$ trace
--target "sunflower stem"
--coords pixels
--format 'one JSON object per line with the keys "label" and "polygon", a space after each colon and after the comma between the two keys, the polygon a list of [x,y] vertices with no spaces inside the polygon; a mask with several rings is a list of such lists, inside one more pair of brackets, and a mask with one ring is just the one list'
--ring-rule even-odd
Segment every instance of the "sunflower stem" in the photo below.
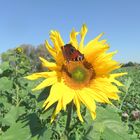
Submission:
{"label": "sunflower stem", "polygon": [[70,125],[71,119],[72,110],[73,106],[73,102],[71,102],[68,106],[67,120],[66,123],[65,131],[68,132],[69,132]]}

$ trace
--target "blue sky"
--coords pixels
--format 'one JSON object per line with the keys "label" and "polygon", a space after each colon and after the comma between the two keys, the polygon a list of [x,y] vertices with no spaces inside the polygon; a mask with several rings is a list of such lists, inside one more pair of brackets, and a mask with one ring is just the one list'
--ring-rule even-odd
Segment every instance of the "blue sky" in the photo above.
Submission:
{"label": "blue sky", "polygon": [[140,8],[140,0],[0,0],[0,53],[6,51],[7,49],[16,47],[21,44],[31,44],[36,46],[40,44],[44,43],[44,40],[49,39],[49,33],[52,29],[60,31],[61,34],[66,44],[69,40],[69,33],[73,27],[78,31],[79,31],[83,23],[87,24],[89,30],[86,38],[85,43],[92,39],[101,32],[105,32],[105,34],[102,38],[107,40],[111,47],[110,51],[118,50],[118,54],[114,57],[121,62],[125,62],[130,61],[140,62]]}

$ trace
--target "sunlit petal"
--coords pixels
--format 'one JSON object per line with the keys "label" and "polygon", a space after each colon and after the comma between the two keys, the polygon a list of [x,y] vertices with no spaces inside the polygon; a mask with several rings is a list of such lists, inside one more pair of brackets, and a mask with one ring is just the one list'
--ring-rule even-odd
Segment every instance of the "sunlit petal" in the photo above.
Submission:
{"label": "sunlit petal", "polygon": [[55,60],[56,58],[56,50],[49,44],[47,40],[45,41],[45,45],[48,51],[53,57]]}
{"label": "sunlit petal", "polygon": [[80,121],[83,122],[83,120],[80,110],[80,101],[77,96],[76,94],[74,98],[74,103],[75,105],[77,110],[77,114]]}
{"label": "sunlit petal", "polygon": [[64,43],[59,32],[57,31],[51,31],[50,34],[50,39],[51,39],[56,50],[56,51],[60,51],[62,46],[64,46]]}
{"label": "sunlit petal", "polygon": [[47,61],[47,60],[41,57],[38,58],[41,60],[43,66],[51,70],[59,70],[60,68],[56,63]]}
{"label": "sunlit petal", "polygon": [[88,30],[85,24],[84,24],[81,29],[80,36],[81,34],[81,40],[79,45],[79,49],[82,53],[84,45],[84,40]]}
{"label": "sunlit petal", "polygon": [[71,33],[70,34],[70,42],[77,50],[78,48],[78,43],[77,38],[76,38],[79,33],[80,32],[77,32],[73,29]]}
{"label": "sunlit petal", "polygon": [[50,77],[41,82],[38,86],[33,89],[32,90],[32,91],[39,90],[54,84],[57,80],[57,77]]}
{"label": "sunlit petal", "polygon": [[31,75],[24,77],[25,78],[29,80],[35,80],[39,78],[46,78],[54,76],[56,76],[58,74],[54,71],[50,71],[52,72],[45,72],[35,73]]}
{"label": "sunlit petal", "polygon": [[96,111],[96,107],[94,99],[92,98],[88,95],[82,90],[79,92],[77,92],[77,94],[80,101],[81,99],[81,101],[89,110],[92,115],[92,117],[94,120],[96,116],[95,109]]}

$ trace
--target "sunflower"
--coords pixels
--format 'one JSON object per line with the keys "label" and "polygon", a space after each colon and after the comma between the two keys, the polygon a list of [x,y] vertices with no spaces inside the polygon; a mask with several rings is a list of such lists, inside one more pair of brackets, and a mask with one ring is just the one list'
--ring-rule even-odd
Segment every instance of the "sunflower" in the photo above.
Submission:
{"label": "sunflower", "polygon": [[15,51],[18,55],[19,54],[23,53],[23,48],[19,47],[15,49]]}
{"label": "sunflower", "polygon": [[[44,109],[46,110],[52,105],[57,102],[57,105],[51,119],[51,123],[55,119],[56,115],[63,109],[66,110],[66,106],[70,103],[73,102],[76,108],[77,113],[79,120],[83,122],[83,118],[80,112],[80,105],[83,104],[87,107],[90,112],[92,118],[95,119],[96,117],[96,102],[111,104],[110,99],[118,100],[119,98],[118,93],[120,92],[116,86],[122,86],[124,85],[115,79],[127,73],[111,73],[112,71],[117,69],[122,66],[116,61],[111,59],[116,52],[106,53],[110,46],[106,42],[106,40],[100,40],[103,34],[103,32],[84,46],[84,41],[86,34],[88,30],[86,26],[87,25],[83,25],[80,32],[76,32],[74,28],[70,34],[70,40],[68,44],[74,47],[76,52],[83,56],[83,59],[79,60],[72,60],[66,61],[67,54],[65,57],[62,49],[65,45],[58,31],[50,31],[50,38],[52,42],[53,46],[51,46],[46,40],[45,44],[47,49],[52,56],[56,62],[51,62],[41,57],[38,58],[41,60],[43,66],[48,68],[48,71],[44,72],[37,73],[24,77],[30,80],[35,80],[39,78],[44,78],[44,80],[37,86],[33,89],[33,91],[42,89],[46,87],[51,86],[50,94],[46,100],[43,105]],[[78,34],[80,34],[80,42],[78,42],[77,37]]]}

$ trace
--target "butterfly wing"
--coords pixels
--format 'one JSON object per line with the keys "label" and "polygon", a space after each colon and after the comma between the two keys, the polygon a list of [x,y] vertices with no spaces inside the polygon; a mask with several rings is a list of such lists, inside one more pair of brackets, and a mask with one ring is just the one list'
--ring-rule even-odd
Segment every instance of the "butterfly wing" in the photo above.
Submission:
{"label": "butterfly wing", "polygon": [[74,48],[76,47],[74,47],[70,44],[66,44],[65,46],[61,47],[63,55],[67,62],[72,61],[80,61],[84,59],[84,55],[79,52],[79,51]]}

